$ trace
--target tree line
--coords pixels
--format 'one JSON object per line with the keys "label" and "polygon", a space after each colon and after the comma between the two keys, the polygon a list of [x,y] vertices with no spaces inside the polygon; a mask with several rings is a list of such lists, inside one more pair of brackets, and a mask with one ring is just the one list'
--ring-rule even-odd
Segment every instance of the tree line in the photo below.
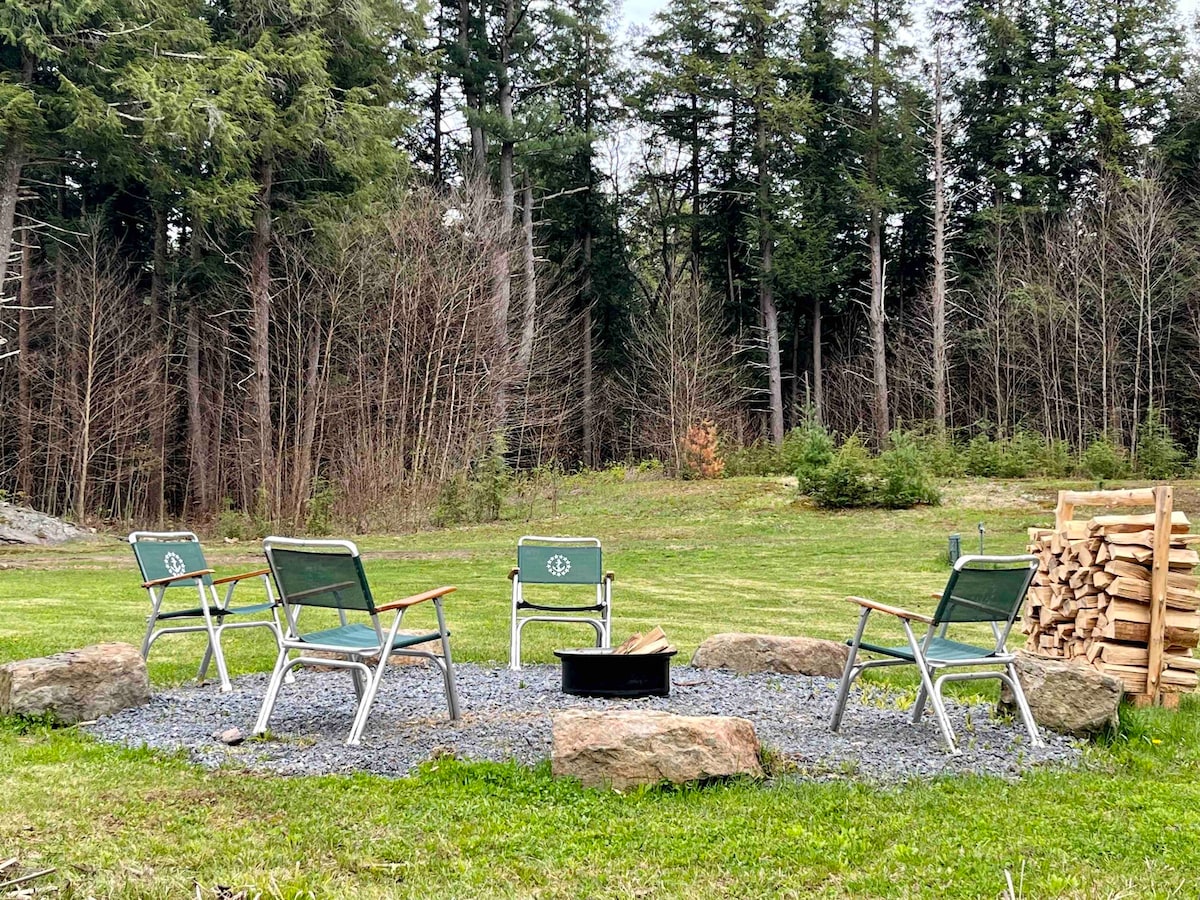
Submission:
{"label": "tree line", "polygon": [[672,0],[645,30],[623,35],[611,0],[450,0],[345,4],[331,0],[15,0],[0,10],[0,416],[0,490],[54,512],[144,520],[216,516],[226,509],[302,524],[320,509],[369,528],[428,505],[441,486],[500,465],[527,469],[652,458],[682,469],[689,432],[708,422],[723,449],[782,444],[790,429],[816,425],[884,450],[894,428],[921,429],[950,441],[1033,433],[1080,451],[1099,438],[1136,454],[1139,429],[1160,421],[1188,448],[1200,441],[1200,299],[1197,295],[1200,87],[1190,28],[1169,0],[938,1],[931,11],[900,0]]}

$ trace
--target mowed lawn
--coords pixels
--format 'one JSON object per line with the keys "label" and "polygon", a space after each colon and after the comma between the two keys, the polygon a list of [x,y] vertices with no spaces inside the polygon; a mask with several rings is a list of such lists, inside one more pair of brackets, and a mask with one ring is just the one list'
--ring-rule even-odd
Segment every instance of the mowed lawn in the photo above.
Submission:
{"label": "mowed lawn", "polygon": [[[1046,770],[1013,783],[990,778],[957,778],[881,788],[845,780],[810,784],[791,779],[615,794],[552,780],[546,768],[436,761],[409,779],[369,777],[269,778],[231,770],[203,771],[176,757],[103,747],[74,731],[14,720],[0,724],[0,859],[19,855],[25,868],[57,866],[55,875],[40,882],[67,897],[217,897],[223,886],[267,897],[899,897],[998,897],[1008,872],[1022,897],[1193,897],[1200,893],[1200,704],[1186,701],[1181,712],[1127,711],[1121,735],[1090,750],[1082,771]],[[733,479],[710,483],[631,481],[605,474],[565,480],[558,497],[508,509],[504,522],[395,537],[358,538],[376,596],[390,599],[443,583],[459,586],[447,602],[456,659],[498,664],[507,657],[508,573],[520,534],[593,534],[604,541],[607,567],[613,569],[616,637],[661,623],[686,657],[708,633],[736,630],[846,638],[857,610],[841,598],[850,592],[927,610],[946,578],[946,535],[961,531],[965,549],[977,546],[977,522],[986,523],[988,552],[1018,552],[1027,526],[1052,521],[1053,493],[1048,484],[965,481],[949,484],[942,507],[909,511],[820,512],[797,500],[794,488],[777,479]],[[140,641],[147,606],[129,548],[111,536],[60,550],[0,551],[0,662],[105,640]],[[156,685],[180,684],[194,675],[200,639],[168,636],[155,645],[149,672]],[[231,675],[271,666],[271,639],[253,630],[227,638]],[[527,658],[550,662],[552,648],[586,641],[587,630],[532,626],[526,632]],[[221,575],[260,566],[257,546],[207,540],[210,561]],[[1177,508],[1200,512],[1200,500],[1191,484],[1177,492]],[[968,690],[994,697],[987,685]]]}

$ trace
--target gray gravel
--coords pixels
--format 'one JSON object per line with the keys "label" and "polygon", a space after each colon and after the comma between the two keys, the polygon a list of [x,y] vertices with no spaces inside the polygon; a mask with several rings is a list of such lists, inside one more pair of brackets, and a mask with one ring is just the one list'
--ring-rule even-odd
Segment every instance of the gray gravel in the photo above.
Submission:
{"label": "gray gravel", "polygon": [[680,666],[672,667],[672,696],[637,700],[600,700],[562,695],[558,666],[529,666],[519,673],[471,664],[455,665],[464,718],[449,722],[438,673],[420,666],[396,667],[385,676],[360,747],[345,747],[355,702],[350,679],[345,672],[298,672],[295,685],[285,685],[270,724],[276,739],[226,746],[212,734],[235,727],[250,736],[268,680],[264,673],[237,678],[232,692],[223,695],[213,685],[158,692],[147,706],[126,710],[87,727],[100,740],[127,746],[186,752],[193,761],[208,767],[227,765],[283,774],[315,774],[363,771],[392,776],[403,775],[430,757],[450,752],[461,759],[535,763],[550,757],[552,712],[564,709],[658,709],[690,715],[736,715],[752,720],[763,745],[789,762],[787,769],[802,777],[827,778],[859,777],[874,782],[890,782],[953,773],[977,773],[1012,777],[1041,764],[1077,765],[1081,750],[1074,740],[1047,733],[1045,749],[1033,749],[1019,724],[992,719],[990,707],[949,703],[949,711],[964,752],[956,758],[944,752],[932,715],[912,726],[901,695],[875,686],[855,689],[838,735],[827,729],[837,684],[832,679],[769,674],[745,675]]}

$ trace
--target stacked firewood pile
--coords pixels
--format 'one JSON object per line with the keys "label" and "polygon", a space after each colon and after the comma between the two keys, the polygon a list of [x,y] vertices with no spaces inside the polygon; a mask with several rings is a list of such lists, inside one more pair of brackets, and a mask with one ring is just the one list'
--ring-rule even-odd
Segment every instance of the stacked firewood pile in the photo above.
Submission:
{"label": "stacked firewood pile", "polygon": [[[1064,521],[1059,528],[1029,528],[1029,551],[1039,558],[1039,567],[1027,600],[1022,630],[1028,635],[1026,650],[1042,656],[1081,660],[1123,680],[1127,694],[1144,695],[1147,691],[1152,615],[1151,611],[1155,515],[1106,515],[1083,521]],[[1163,619],[1161,692],[1174,694],[1195,690],[1200,682],[1200,662],[1194,652],[1200,641],[1200,579],[1194,573],[1200,557],[1190,546],[1199,536],[1188,536],[1190,522],[1182,512],[1171,513],[1165,615]]]}

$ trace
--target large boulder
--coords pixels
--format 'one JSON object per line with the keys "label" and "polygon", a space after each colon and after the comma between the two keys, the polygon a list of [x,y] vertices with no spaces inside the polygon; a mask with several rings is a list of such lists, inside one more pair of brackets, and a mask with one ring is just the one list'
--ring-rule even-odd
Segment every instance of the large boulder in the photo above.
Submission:
{"label": "large boulder", "polygon": [[802,637],[739,633],[724,633],[710,636],[698,648],[692,660],[692,666],[704,668],[727,668],[742,674],[758,672],[771,672],[836,678],[841,676],[848,658],[849,648],[843,643],[827,640]]}
{"label": "large boulder", "polygon": [[[1055,731],[1081,736],[1093,734],[1117,725],[1123,684],[1119,678],[1104,673],[1083,662],[1045,658],[1018,651],[1016,663],[1018,678],[1035,720],[1039,725]],[[1012,692],[1006,685],[1002,685],[999,708],[1003,714],[1018,715]]]}
{"label": "large boulder", "polygon": [[59,544],[82,536],[83,532],[76,527],[54,516],[36,511],[30,508],[0,501],[0,543],[43,545]]}
{"label": "large boulder", "polygon": [[670,782],[678,783],[743,774],[758,777],[762,775],[757,738],[752,723],[742,718],[714,716],[683,716],[657,711],[609,711],[569,710],[553,715],[552,769],[553,775],[578,778],[585,786],[608,786],[620,790],[636,785]]}
{"label": "large boulder", "polygon": [[0,715],[34,715],[51,714],[56,720],[67,724],[93,720],[129,707],[147,703],[151,695],[146,665],[137,648],[126,643],[104,643],[47,657],[10,662],[0,667]]}

